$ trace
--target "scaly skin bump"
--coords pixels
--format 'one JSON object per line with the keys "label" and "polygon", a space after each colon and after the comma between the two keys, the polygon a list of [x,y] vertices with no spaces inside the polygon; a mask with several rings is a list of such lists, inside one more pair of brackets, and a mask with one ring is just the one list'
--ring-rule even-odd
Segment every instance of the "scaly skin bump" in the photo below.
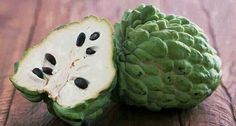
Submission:
{"label": "scaly skin bump", "polygon": [[133,10],[126,11],[120,22],[115,25],[115,38],[117,49],[117,61],[119,70],[118,79],[118,91],[121,99],[129,105],[143,106],[151,110],[157,111],[163,108],[187,108],[194,107],[211,94],[217,87],[220,81],[221,75],[220,66],[221,62],[214,49],[209,45],[207,37],[199,27],[184,17],[173,15],[167,15],[150,5],[142,5]]}

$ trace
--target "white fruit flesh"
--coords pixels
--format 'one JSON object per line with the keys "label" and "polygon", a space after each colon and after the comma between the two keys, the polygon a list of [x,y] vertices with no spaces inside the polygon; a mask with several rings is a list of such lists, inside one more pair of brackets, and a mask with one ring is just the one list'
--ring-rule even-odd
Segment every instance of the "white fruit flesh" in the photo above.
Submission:
{"label": "white fruit flesh", "polygon": [[[42,43],[29,50],[29,53],[21,60],[19,68],[16,74],[12,78],[18,85],[32,91],[44,92],[48,93],[49,97],[56,101],[61,105],[67,107],[72,107],[78,104],[82,103],[86,100],[94,98],[98,96],[100,92],[108,88],[111,84],[114,78],[115,74],[115,69],[113,63],[113,55],[112,28],[106,21],[98,19],[95,17],[89,17],[81,22],[77,22],[67,25],[63,28],[52,32],[48,37],[44,39]],[[35,75],[32,71],[35,67],[36,68],[42,69],[42,67],[49,67],[53,69],[53,75],[48,75],[44,74],[44,80]],[[82,89],[75,85],[74,81],[77,77],[81,77],[85,79],[89,82],[87,89]],[[86,37],[84,44],[80,47],[77,46],[76,43],[78,36],[81,32],[85,33]],[[52,65],[50,62],[45,59],[45,53],[50,53],[55,57],[56,61],[56,65]],[[89,39],[90,35],[95,32],[99,32],[100,34],[99,38],[93,41]],[[92,47],[97,53],[90,55],[86,54],[86,48]]]}

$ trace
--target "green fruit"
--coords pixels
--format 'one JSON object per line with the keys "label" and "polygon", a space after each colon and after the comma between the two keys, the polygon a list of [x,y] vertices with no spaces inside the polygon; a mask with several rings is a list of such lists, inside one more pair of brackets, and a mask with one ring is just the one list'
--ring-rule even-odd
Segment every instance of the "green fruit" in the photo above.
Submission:
{"label": "green fruit", "polygon": [[116,83],[116,71],[114,62],[115,54],[115,50],[112,37],[113,29],[109,22],[103,19],[91,16],[80,22],[75,22],[61,26],[49,34],[41,43],[27,51],[24,56],[15,66],[15,74],[10,77],[10,79],[15,87],[20,91],[24,97],[33,102],[37,102],[43,100],[46,102],[49,111],[57,116],[73,125],[80,125],[82,120],[88,120],[93,119],[102,113],[103,109],[110,101],[111,92]]}
{"label": "green fruit", "polygon": [[220,81],[221,75],[220,66],[221,62],[214,49],[209,45],[207,37],[199,27],[184,17],[173,15],[167,15],[150,5],[142,5],[133,10],[126,11],[120,22],[115,25],[115,38],[117,49],[118,83],[118,94],[123,101],[130,105],[142,106],[152,110],[159,110],[163,108],[189,108],[195,106],[211,94],[217,87]]}

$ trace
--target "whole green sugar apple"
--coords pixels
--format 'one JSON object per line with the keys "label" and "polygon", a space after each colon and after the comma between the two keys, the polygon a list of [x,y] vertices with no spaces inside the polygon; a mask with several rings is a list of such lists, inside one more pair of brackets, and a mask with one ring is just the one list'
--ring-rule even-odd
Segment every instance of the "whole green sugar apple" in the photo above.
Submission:
{"label": "whole green sugar apple", "polygon": [[150,5],[141,5],[135,9],[126,11],[120,22],[115,25],[115,38],[117,49],[118,83],[118,93],[121,99],[126,103],[130,105],[142,106],[148,108],[148,109],[157,111],[163,108],[188,108],[196,106],[198,104],[211,94],[217,87],[220,81],[221,76],[221,72],[220,68],[221,62],[214,49],[209,45],[207,37],[199,27],[184,17],[173,15],[167,15]]}
{"label": "whole green sugar apple", "polygon": [[108,21],[93,16],[89,16],[80,22],[74,22],[59,27],[52,32],[39,44],[27,51],[24,56],[15,66],[15,74],[10,77],[10,79],[14,85],[22,94],[26,98],[31,101],[36,102],[43,100],[45,101],[48,107],[49,111],[64,120],[73,125],[80,125],[82,120],[88,120],[93,119],[102,113],[104,107],[109,103],[111,92],[116,83],[116,71],[114,62],[115,52],[112,35],[113,33],[113,28]]}

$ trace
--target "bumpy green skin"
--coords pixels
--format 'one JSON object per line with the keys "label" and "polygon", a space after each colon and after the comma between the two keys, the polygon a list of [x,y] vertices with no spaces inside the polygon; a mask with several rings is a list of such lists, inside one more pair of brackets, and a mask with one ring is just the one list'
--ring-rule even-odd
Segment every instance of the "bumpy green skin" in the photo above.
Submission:
{"label": "bumpy green skin", "polygon": [[209,45],[208,40],[203,32],[198,26],[191,22],[186,18],[174,15],[166,15],[162,13],[157,9],[150,5],[141,5],[134,10],[125,12],[120,23],[115,24],[115,35],[117,50],[117,65],[119,69],[118,78],[118,91],[121,99],[130,105],[142,106],[148,108],[148,109],[157,111],[163,108],[184,108],[182,109],[193,107],[210,95],[217,87],[221,78],[220,61],[219,57],[216,55],[216,51]]}
{"label": "bumpy green skin", "polygon": [[[24,87],[21,87],[20,84],[15,83],[16,81],[11,77],[10,76],[10,80],[16,89],[20,91],[22,95],[23,96],[30,101],[34,102],[38,102],[42,100],[47,104],[48,111],[52,114],[56,116],[57,116],[71,125],[76,126],[80,126],[83,120],[92,120],[96,118],[100,115],[102,114],[103,110],[111,101],[111,94],[113,89],[114,89],[117,82],[117,77],[115,76],[109,88],[102,91],[97,98],[93,99],[90,99],[81,104],[79,104],[72,108],[68,107],[64,107],[60,105],[56,102],[51,100],[46,93],[39,93],[36,91],[31,91]],[[117,48],[113,47],[113,64],[116,70],[116,65],[115,61],[116,57],[116,49]],[[20,66],[21,61],[15,63],[14,67],[14,69],[15,74]],[[67,25],[63,25],[55,29],[54,31],[63,28],[67,27],[68,23]],[[24,56],[25,58],[32,48],[25,52],[23,58]]]}

